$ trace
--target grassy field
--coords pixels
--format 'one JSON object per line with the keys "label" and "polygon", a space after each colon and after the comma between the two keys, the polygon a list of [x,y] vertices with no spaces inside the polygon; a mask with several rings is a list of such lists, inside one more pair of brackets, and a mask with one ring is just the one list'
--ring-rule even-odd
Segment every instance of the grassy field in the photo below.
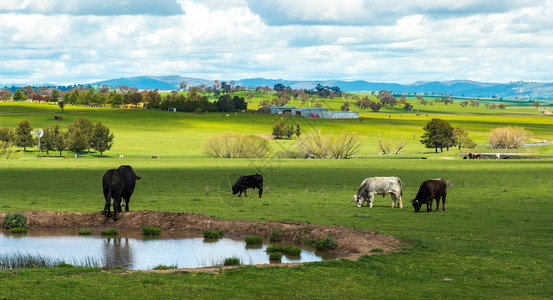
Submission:
{"label": "grassy field", "polygon": [[[95,153],[75,159],[70,153],[63,153],[69,159],[51,158],[36,159],[32,151],[17,160],[0,160],[0,211],[29,210],[98,211],[102,210],[101,177],[105,170],[129,163],[141,177],[130,205],[131,210],[152,210],[199,213],[226,219],[297,221],[319,224],[332,224],[393,235],[408,240],[409,246],[397,253],[363,257],[355,262],[346,260],[312,263],[295,267],[244,267],[215,274],[183,273],[157,274],[148,273],[118,274],[104,272],[96,268],[67,267],[1,271],[0,298],[169,298],[253,298],[549,298],[552,294],[553,254],[550,247],[553,236],[552,203],[549,198],[553,190],[553,160],[462,160],[457,150],[436,154],[413,141],[413,132],[419,137],[423,126],[432,117],[438,116],[466,129],[484,151],[486,131],[496,126],[518,125],[532,131],[536,140],[548,139],[553,131],[551,119],[527,107],[507,109],[502,114],[482,108],[482,113],[440,111],[423,117],[412,114],[366,113],[370,120],[363,122],[296,119],[303,127],[321,128],[324,132],[338,133],[345,129],[359,134],[364,142],[362,154],[373,158],[342,160],[265,159],[208,159],[198,150],[206,138],[213,134],[229,131],[251,134],[270,134],[274,116],[239,114],[222,117],[220,113],[202,115],[139,110],[84,109],[68,107],[62,124],[66,127],[74,118],[85,116],[94,122],[101,121],[115,133],[116,143],[106,158],[97,158]],[[370,176],[399,176],[405,184],[403,210],[390,208],[391,198],[376,197],[374,208],[357,208],[350,200],[363,179]],[[414,213],[409,202],[424,179],[442,177],[451,182],[445,213]],[[14,127],[21,118],[29,119],[34,128],[51,126],[60,108],[40,105],[0,104],[0,127]],[[262,199],[230,198],[228,185],[240,175],[261,171],[270,190]],[[375,140],[379,132],[393,139],[410,139],[402,157],[379,158]],[[274,150],[293,146],[294,141],[270,141]],[[553,154],[550,146],[530,150],[546,156]],[[429,159],[409,159],[423,155]],[[123,153],[126,159],[116,159]],[[204,193],[207,185],[211,193]]]}

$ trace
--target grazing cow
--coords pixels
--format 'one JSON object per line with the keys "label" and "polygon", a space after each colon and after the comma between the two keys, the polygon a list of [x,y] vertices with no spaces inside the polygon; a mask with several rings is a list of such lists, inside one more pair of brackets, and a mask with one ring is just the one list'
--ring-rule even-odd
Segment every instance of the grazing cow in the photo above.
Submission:
{"label": "grazing cow", "polygon": [[392,201],[392,208],[396,207],[396,201],[399,200],[399,207],[403,209],[402,200],[402,184],[401,180],[397,177],[369,177],[364,180],[360,186],[358,190],[357,194],[354,195],[354,200],[357,204],[357,207],[361,207],[364,202],[368,201],[368,205],[371,209],[373,205],[374,195],[382,195],[383,197],[388,194],[391,194]]}
{"label": "grazing cow", "polygon": [[445,204],[447,192],[447,183],[441,178],[438,179],[433,179],[424,181],[421,185],[415,199],[411,200],[412,204],[415,209],[415,212],[419,212],[422,204],[426,204],[428,213],[432,211],[432,203],[435,198],[436,202],[436,212],[439,208],[439,203],[440,197],[443,205],[442,210],[445,211]]}
{"label": "grazing cow", "polygon": [[247,198],[247,189],[250,188],[254,189],[257,188],[259,192],[259,198],[263,197],[262,196],[263,190],[263,176],[259,174],[249,175],[240,176],[236,183],[232,187],[233,195],[239,193],[238,197],[241,197],[242,191]]}
{"label": "grazing cow", "polygon": [[106,172],[103,177],[103,189],[105,200],[105,205],[103,213],[108,219],[111,215],[110,208],[111,198],[113,198],[113,218],[116,222],[118,218],[118,213],[121,212],[121,203],[122,197],[125,201],[125,211],[129,211],[129,203],[135,187],[136,181],[142,179],[135,174],[131,166],[125,165],[120,167],[117,169],[111,169]]}

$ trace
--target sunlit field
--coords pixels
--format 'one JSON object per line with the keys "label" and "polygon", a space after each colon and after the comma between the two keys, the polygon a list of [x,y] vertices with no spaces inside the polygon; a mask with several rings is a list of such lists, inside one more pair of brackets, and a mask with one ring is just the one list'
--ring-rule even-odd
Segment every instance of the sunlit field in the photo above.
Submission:
{"label": "sunlit field", "polygon": [[[259,159],[209,159],[201,150],[204,141],[212,135],[230,131],[244,134],[271,135],[273,121],[281,116],[250,113],[217,113],[195,114],[136,109],[87,108],[67,106],[62,114],[58,106],[11,103],[0,103],[0,127],[15,127],[21,118],[29,120],[33,128],[45,128],[57,123],[66,128],[75,118],[84,117],[108,126],[115,135],[115,146],[101,158],[94,152],[76,157],[70,152],[44,154],[37,160],[35,147],[17,159],[0,160],[0,211],[48,210],[85,212],[102,210],[103,206],[101,179],[105,171],[123,164],[130,164],[142,179],[138,182],[130,206],[132,211],[166,211],[204,214],[224,219],[262,221],[294,221],[325,225],[336,225],[397,236],[405,240],[405,247],[394,254],[365,256],[355,261],[343,260],[313,263],[292,267],[242,267],[214,274],[192,273],[136,273],[121,275],[96,268],[66,267],[17,270],[1,271],[0,297],[9,298],[149,298],[222,297],[343,298],[547,298],[552,295],[553,254],[550,247],[553,236],[553,204],[550,200],[553,186],[553,146],[531,147],[510,150],[539,156],[544,159],[462,160],[467,149],[457,149],[436,153],[419,142],[423,126],[433,118],[442,118],[456,127],[462,127],[478,145],[475,151],[493,152],[487,145],[487,134],[491,128],[510,125],[523,127],[532,133],[530,144],[552,139],[553,120],[530,106],[507,106],[506,110],[462,107],[456,103],[446,108],[440,103],[409,113],[400,108],[375,113],[368,111],[360,112],[366,120],[324,120],[284,116],[290,124],[299,123],[305,132],[316,128],[327,134],[338,134],[346,130],[359,136],[362,148],[356,157],[345,160],[292,159],[275,158]],[[363,179],[371,176],[399,176],[404,183],[403,198],[404,209],[392,209],[390,197],[376,197],[373,208],[358,208],[350,201]],[[450,182],[445,212],[415,213],[410,203],[423,180],[439,177]],[[268,191],[263,197],[231,198],[229,186],[242,174],[263,173]],[[379,156],[378,135],[396,141],[406,141],[406,146],[397,156]],[[295,147],[295,137],[291,140],[270,140],[273,153]],[[337,98],[327,103],[332,107],[344,101]],[[64,121],[53,120],[55,115],[63,115]]]}

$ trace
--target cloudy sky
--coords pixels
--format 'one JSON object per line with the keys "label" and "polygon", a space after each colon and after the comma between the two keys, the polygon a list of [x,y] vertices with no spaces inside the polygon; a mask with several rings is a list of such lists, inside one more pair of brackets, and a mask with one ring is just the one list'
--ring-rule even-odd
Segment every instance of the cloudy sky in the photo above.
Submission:
{"label": "cloudy sky", "polygon": [[259,77],[298,80],[329,79],[408,83],[423,81],[466,79],[489,82],[530,81],[553,81],[553,0],[339,0],[118,0],[0,0],[0,83],[44,83],[69,84],[140,75],[176,75],[209,79],[234,80]]}

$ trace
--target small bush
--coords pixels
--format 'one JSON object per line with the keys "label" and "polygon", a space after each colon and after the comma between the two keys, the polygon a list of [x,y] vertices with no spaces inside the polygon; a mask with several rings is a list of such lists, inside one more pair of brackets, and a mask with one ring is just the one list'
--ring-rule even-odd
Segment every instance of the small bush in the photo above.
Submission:
{"label": "small bush", "polygon": [[232,258],[226,258],[224,261],[224,266],[231,266],[240,265],[240,259],[235,257],[230,257]]}
{"label": "small bush", "polygon": [[282,258],[282,253],[280,252],[271,252],[273,253],[269,253],[269,259],[272,261],[280,261]]}
{"label": "small bush", "polygon": [[12,214],[8,213],[3,219],[3,226],[7,228],[20,228],[25,227],[27,220],[27,218],[21,213],[17,212]]}
{"label": "small bush", "polygon": [[101,233],[103,235],[118,235],[118,230],[116,229],[108,229],[106,230],[102,230]]}
{"label": "small bush", "polygon": [[143,235],[160,235],[162,230],[161,228],[152,226],[147,226],[142,228]]}
{"label": "small bush", "polygon": [[266,249],[266,251],[267,253],[282,252],[282,247],[275,245],[269,245]]}
{"label": "small bush", "polygon": [[223,235],[225,235],[223,231],[216,231],[208,230],[204,230],[203,233],[204,238],[220,238],[225,236]]}
{"label": "small bush", "polygon": [[304,239],[304,244],[308,245],[312,245],[317,241],[313,239],[306,239],[305,241]]}
{"label": "small bush", "polygon": [[218,158],[260,158],[267,157],[272,152],[268,141],[254,135],[246,136],[234,133],[225,133],[223,134],[209,137],[204,144],[201,151],[211,157]]}
{"label": "small bush", "polygon": [[164,270],[173,269],[177,269],[177,266],[171,266],[159,265],[155,267],[154,266],[153,270]]}
{"label": "small bush", "polygon": [[12,228],[9,230],[13,233],[27,233],[27,228],[23,227],[14,227],[16,228]]}
{"label": "small bush", "polygon": [[280,235],[281,231],[277,230],[277,231],[272,232],[270,236],[269,235],[269,240],[272,241],[279,241],[281,240]]}
{"label": "small bush", "polygon": [[262,244],[263,238],[259,236],[247,236],[249,237],[245,237],[245,240],[246,244]]}
{"label": "small bush", "polygon": [[79,230],[78,234],[81,235],[89,235],[93,232],[91,230],[87,229],[81,229],[83,230]]}
{"label": "small bush", "polygon": [[300,255],[302,251],[300,248],[289,246],[282,248],[282,252],[287,255],[294,256],[300,256]]}
{"label": "small bush", "polygon": [[519,148],[529,137],[529,133],[524,129],[520,127],[513,127],[509,126],[507,127],[503,127],[492,129],[489,133],[488,138],[491,145],[494,149],[500,148],[507,149],[512,149]]}
{"label": "small bush", "polygon": [[315,243],[314,246],[317,250],[321,251],[332,250],[337,248],[337,243],[333,238],[329,237],[326,238]]}

